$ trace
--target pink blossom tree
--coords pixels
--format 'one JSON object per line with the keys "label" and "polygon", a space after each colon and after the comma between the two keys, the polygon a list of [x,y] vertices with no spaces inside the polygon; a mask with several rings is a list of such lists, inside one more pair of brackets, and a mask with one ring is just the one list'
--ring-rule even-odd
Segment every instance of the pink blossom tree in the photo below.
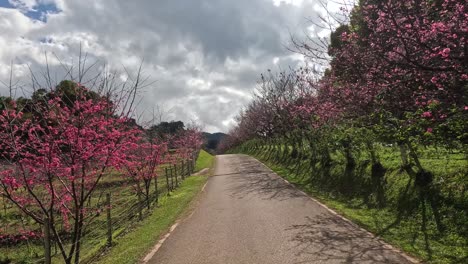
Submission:
{"label": "pink blossom tree", "polygon": [[[138,133],[129,123],[129,119],[117,114],[117,106],[104,97],[89,98],[89,90],[79,85],[72,86],[75,98],[65,101],[61,90],[52,91],[48,97],[43,97],[32,104],[33,112],[25,112],[25,108],[18,107],[14,102],[0,113],[0,153],[3,165],[0,174],[0,195],[8,199],[23,212],[46,230],[51,232],[51,236],[58,246],[65,263],[79,262],[81,241],[83,230],[93,212],[87,206],[99,182],[109,175],[110,170],[120,168],[127,163],[126,153],[135,146]],[[50,253],[50,244],[45,243],[46,261],[50,261],[47,251]],[[62,223],[68,232],[63,233],[59,228]],[[51,237],[46,233],[46,239]]]}
{"label": "pink blossom tree", "polygon": [[203,140],[201,132],[198,128],[194,127],[182,131],[178,134],[174,140],[175,152],[177,158],[175,159],[189,160],[193,161],[197,152],[200,150],[202,143],[203,145]]}
{"label": "pink blossom tree", "polygon": [[[145,139],[140,139],[141,143],[137,143],[137,146],[131,149],[129,153],[127,153],[128,162],[125,167],[126,173],[125,175],[131,179],[135,184],[136,192],[140,202],[144,201],[141,196],[143,195],[147,205],[148,209],[150,209],[150,189],[152,181],[154,180],[157,187],[158,176],[157,171],[158,166],[163,163],[167,153],[167,144],[164,142],[157,142],[156,139],[149,139],[147,143]],[[158,194],[156,192],[156,200]]]}

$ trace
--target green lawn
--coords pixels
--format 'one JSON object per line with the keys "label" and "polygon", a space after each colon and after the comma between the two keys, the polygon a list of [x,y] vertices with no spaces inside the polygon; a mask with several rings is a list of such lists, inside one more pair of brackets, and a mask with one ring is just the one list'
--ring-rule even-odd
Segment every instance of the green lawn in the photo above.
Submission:
{"label": "green lawn", "polygon": [[195,172],[197,172],[205,168],[211,168],[213,164],[214,160],[214,156],[203,150],[201,150],[198,157],[195,168]]}

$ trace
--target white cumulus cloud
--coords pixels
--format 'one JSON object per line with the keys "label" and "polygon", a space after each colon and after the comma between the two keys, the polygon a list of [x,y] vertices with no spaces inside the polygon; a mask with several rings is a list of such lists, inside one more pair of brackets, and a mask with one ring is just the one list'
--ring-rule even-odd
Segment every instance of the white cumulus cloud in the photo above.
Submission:
{"label": "white cumulus cloud", "polygon": [[[290,40],[290,34],[300,34],[311,25],[308,19],[317,17],[316,0],[288,1],[258,0],[238,0],[234,1],[214,0],[158,0],[129,1],[125,0],[10,0],[10,4],[16,8],[0,8],[0,80],[5,82],[9,75],[10,63],[14,65],[15,78],[21,80],[22,87],[27,91],[30,75],[28,65],[38,76],[45,70],[46,58],[58,79],[64,71],[60,64],[76,64],[80,48],[87,53],[89,62],[98,61],[97,71],[105,66],[115,69],[128,69],[129,73],[121,72],[122,78],[136,70],[143,59],[143,71],[152,85],[145,88],[138,108],[140,112],[146,112],[146,117],[156,105],[163,105],[170,113],[167,118],[186,121],[195,120],[204,125],[207,131],[227,131],[237,113],[249,100],[260,74],[268,69],[286,69],[304,61],[301,57],[293,54],[286,48]],[[43,12],[47,18],[44,22],[28,17],[27,11]],[[48,12],[41,7],[55,5],[57,12]],[[7,92],[4,86],[0,88],[1,96]]]}

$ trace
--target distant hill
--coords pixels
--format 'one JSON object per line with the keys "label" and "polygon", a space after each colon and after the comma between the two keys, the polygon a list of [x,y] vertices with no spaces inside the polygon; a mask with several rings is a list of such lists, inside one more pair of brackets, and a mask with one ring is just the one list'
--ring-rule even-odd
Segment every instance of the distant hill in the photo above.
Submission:
{"label": "distant hill", "polygon": [[212,153],[215,152],[217,147],[219,143],[227,134],[225,134],[220,132],[214,133],[210,133],[204,132],[202,133],[205,140],[205,143],[204,148],[210,152]]}

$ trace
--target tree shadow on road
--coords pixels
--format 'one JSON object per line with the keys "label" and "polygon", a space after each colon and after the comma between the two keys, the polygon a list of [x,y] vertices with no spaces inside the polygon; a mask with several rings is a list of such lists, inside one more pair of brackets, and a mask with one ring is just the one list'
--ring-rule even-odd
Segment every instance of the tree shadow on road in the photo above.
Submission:
{"label": "tree shadow on road", "polygon": [[295,245],[294,251],[297,251],[297,263],[403,263],[410,263],[407,259],[390,249],[379,240],[373,237],[372,235],[357,228],[343,220],[329,214],[322,214],[312,218],[306,216],[305,223],[294,225],[285,230],[293,233],[292,241]]}
{"label": "tree shadow on road", "polygon": [[243,159],[239,165],[242,170],[243,171],[229,176],[234,179],[233,183],[228,186],[227,190],[231,196],[240,199],[246,198],[247,196],[256,195],[263,199],[273,199],[284,200],[301,197],[302,198],[306,198],[308,197],[289,184],[285,182],[282,178],[278,176],[256,160],[252,158]]}

